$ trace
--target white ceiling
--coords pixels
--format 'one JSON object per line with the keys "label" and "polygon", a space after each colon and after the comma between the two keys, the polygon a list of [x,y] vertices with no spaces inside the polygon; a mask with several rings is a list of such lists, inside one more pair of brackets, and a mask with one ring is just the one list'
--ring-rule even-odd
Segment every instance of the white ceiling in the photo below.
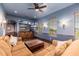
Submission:
{"label": "white ceiling", "polygon": [[[45,4],[47,5],[47,8],[43,9],[45,11],[41,13],[34,10],[29,10],[28,8],[34,7],[33,6],[33,4],[31,3],[3,3],[3,5],[5,12],[8,12],[6,13],[18,16],[22,16],[32,18],[37,17],[35,18],[40,18],[48,15],[62,9],[67,7],[71,5],[73,4],[71,3],[49,3]],[[14,13],[14,11],[15,11],[15,12]]]}

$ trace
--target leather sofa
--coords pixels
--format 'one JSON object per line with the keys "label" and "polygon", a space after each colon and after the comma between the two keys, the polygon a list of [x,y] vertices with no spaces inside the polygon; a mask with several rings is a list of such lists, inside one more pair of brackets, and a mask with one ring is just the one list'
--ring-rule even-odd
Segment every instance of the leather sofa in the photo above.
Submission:
{"label": "leather sofa", "polygon": [[34,54],[34,56],[54,56],[55,52],[55,46],[51,45],[50,46],[39,52]]}
{"label": "leather sofa", "polygon": [[79,40],[75,40],[65,51],[62,55],[63,56],[79,56]]}
{"label": "leather sofa", "polygon": [[[16,46],[13,47],[9,44],[8,40],[9,41],[9,37],[8,36],[5,36],[5,38],[0,38],[0,56],[29,56],[32,55],[32,52],[28,49],[22,41],[18,41],[18,43],[16,44]],[[6,38],[6,39],[5,39]]]}
{"label": "leather sofa", "polygon": [[[37,53],[33,53],[25,46],[24,42],[21,41],[21,40],[17,42],[16,46],[12,47],[8,41],[9,41],[9,37],[7,36],[3,37],[0,37],[0,56],[49,56],[47,55],[51,56],[49,55],[54,55],[54,50],[55,46],[51,45],[43,50]],[[52,54],[52,52],[53,52],[53,53]]]}
{"label": "leather sofa", "polygon": [[[25,46],[24,42],[20,41],[17,42],[19,43],[15,44],[17,45],[13,47],[9,44],[8,40],[9,42],[9,37],[7,36],[3,36],[5,37],[0,37],[0,56],[55,56],[55,51],[56,53],[55,48],[57,47],[53,45],[53,44],[41,51],[37,53],[33,53]],[[76,40],[72,42],[65,50],[60,56],[79,56],[79,40]]]}

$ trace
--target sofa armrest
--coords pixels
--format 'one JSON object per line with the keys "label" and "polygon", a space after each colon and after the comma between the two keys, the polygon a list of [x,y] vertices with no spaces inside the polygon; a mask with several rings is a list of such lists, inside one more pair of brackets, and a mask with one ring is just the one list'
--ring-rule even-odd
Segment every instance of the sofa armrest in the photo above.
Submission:
{"label": "sofa armrest", "polygon": [[79,56],[79,40],[76,40],[72,42],[65,51],[62,55],[63,56]]}

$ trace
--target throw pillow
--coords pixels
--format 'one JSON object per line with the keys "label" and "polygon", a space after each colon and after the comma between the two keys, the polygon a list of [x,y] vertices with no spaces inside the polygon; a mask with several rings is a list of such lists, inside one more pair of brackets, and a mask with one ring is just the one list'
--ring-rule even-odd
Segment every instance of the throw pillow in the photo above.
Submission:
{"label": "throw pillow", "polygon": [[15,37],[11,35],[10,39],[10,43],[13,47],[14,46],[17,44],[17,37]]}
{"label": "throw pillow", "polygon": [[65,50],[67,48],[67,44],[66,43],[62,45],[55,48],[55,54],[56,56],[60,56]]}

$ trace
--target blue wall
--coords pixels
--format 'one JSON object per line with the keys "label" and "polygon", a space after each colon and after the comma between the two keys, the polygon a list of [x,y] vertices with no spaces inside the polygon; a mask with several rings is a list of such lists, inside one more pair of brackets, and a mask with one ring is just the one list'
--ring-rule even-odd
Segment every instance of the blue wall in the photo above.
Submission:
{"label": "blue wall", "polygon": [[[79,10],[79,4],[75,4],[73,5],[58,11],[52,14],[46,16],[40,19],[38,19],[38,23],[40,20],[40,25],[41,23],[42,22],[48,22],[51,18],[55,16],[57,21],[57,34],[70,35],[74,36],[74,12],[78,10]],[[68,21],[69,26],[68,26],[64,29],[61,27],[59,21],[63,19],[65,20],[69,20]],[[48,32],[47,30],[46,33]]]}

